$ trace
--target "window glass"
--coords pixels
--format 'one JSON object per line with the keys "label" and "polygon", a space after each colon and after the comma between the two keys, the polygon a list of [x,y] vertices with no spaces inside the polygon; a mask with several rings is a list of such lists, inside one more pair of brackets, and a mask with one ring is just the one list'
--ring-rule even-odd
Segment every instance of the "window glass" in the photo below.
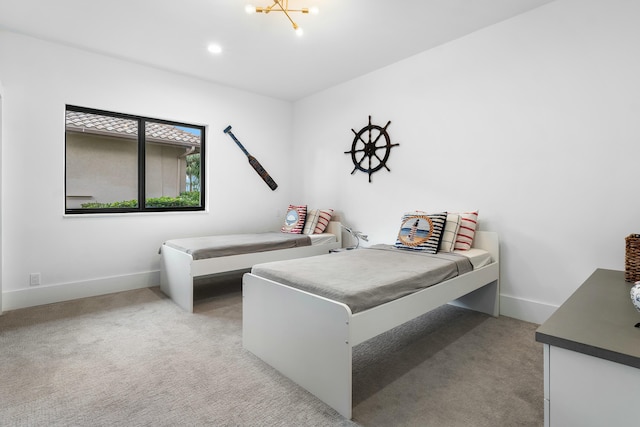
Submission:
{"label": "window glass", "polygon": [[66,116],[65,149],[66,174],[66,213],[125,212],[168,210],[204,210],[204,127],[175,122],[163,121],[67,105]]}
{"label": "window glass", "polygon": [[147,121],[145,125],[146,132],[145,147],[146,176],[145,183],[146,195],[145,206],[149,208],[200,206],[201,154],[202,130],[197,128],[185,126],[175,126],[157,122]]}

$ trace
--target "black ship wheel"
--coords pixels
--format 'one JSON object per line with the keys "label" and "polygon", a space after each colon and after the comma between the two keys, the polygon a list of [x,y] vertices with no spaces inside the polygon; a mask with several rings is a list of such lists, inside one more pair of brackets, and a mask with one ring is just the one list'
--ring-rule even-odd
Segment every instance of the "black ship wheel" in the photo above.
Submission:
{"label": "black ship wheel", "polygon": [[[383,127],[371,124],[371,116],[369,116],[369,124],[357,132],[353,128],[352,131],[355,135],[352,145],[351,150],[343,153],[347,154],[351,154],[352,161],[355,166],[351,173],[352,175],[358,170],[369,174],[369,182],[371,182],[371,175],[384,167],[388,171],[390,171],[386,164],[390,154],[391,147],[400,145],[398,144],[391,144],[390,137],[386,130],[392,121],[390,121]],[[380,150],[384,150],[384,152],[377,153]]]}

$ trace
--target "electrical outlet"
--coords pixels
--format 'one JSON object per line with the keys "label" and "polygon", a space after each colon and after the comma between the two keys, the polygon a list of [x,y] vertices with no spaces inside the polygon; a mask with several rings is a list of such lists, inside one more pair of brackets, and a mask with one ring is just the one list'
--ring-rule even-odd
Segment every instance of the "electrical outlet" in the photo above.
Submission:
{"label": "electrical outlet", "polygon": [[36,286],[41,284],[40,280],[41,278],[40,273],[30,273],[29,279],[30,281],[30,286]]}

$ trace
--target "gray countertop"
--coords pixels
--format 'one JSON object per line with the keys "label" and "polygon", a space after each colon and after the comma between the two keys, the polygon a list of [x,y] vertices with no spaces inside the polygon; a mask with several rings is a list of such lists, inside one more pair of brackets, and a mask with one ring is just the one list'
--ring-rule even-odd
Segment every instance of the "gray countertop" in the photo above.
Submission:
{"label": "gray countertop", "polygon": [[536,330],[536,341],[634,367],[640,368],[640,328],[634,327],[640,320],[640,313],[635,310],[630,298],[630,290],[633,284],[624,281],[624,272],[615,270],[597,269],[546,322]]}

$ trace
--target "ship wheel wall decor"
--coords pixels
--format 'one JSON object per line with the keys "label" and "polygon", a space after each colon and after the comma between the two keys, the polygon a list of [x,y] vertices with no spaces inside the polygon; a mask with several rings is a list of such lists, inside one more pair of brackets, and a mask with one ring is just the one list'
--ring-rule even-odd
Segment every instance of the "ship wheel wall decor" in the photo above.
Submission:
{"label": "ship wheel wall decor", "polygon": [[391,148],[400,144],[392,144],[387,129],[391,122],[389,120],[384,127],[372,124],[371,119],[369,115],[369,124],[358,131],[351,129],[355,135],[350,152],[345,150],[344,154],[350,154],[353,162],[355,166],[351,173],[352,175],[358,170],[368,174],[369,178],[369,182],[371,182],[371,175],[384,167],[387,171],[391,170],[385,165],[390,155]]}

